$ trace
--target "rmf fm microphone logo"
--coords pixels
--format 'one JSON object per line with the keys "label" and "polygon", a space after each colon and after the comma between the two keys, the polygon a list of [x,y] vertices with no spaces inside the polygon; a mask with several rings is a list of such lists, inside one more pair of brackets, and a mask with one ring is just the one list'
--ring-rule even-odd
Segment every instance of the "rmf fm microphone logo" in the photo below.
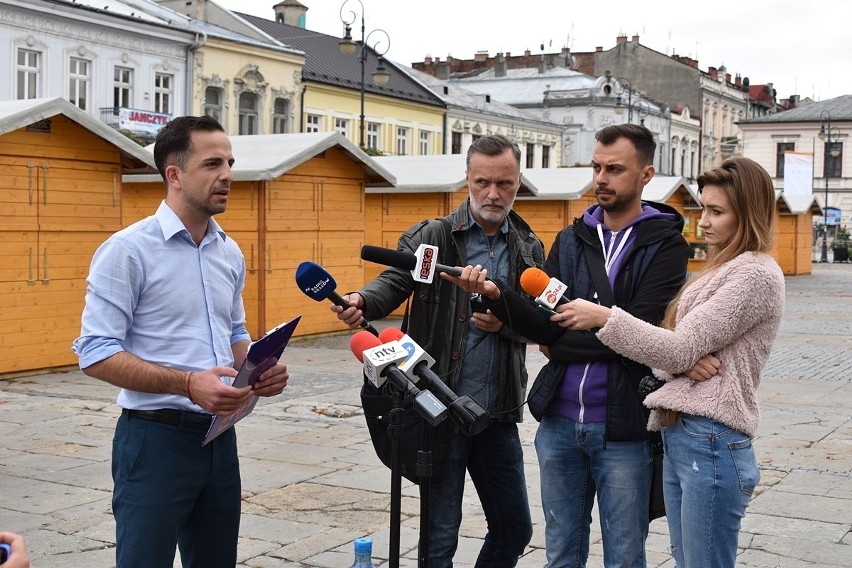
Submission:
{"label": "rmf fm microphone logo", "polygon": [[327,279],[322,279],[312,286],[305,287],[305,292],[309,292],[313,294],[317,294],[330,282],[330,278],[325,278]]}
{"label": "rmf fm microphone logo", "polygon": [[559,285],[546,291],[546,298],[548,302],[552,304],[557,302],[566,286],[560,283]]}

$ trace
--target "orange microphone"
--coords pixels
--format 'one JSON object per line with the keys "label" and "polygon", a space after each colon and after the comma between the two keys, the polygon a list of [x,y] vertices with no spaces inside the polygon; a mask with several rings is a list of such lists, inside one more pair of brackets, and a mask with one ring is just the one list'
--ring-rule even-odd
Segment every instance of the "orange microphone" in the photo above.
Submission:
{"label": "orange microphone", "polygon": [[399,328],[393,327],[388,327],[380,331],[378,338],[381,343],[385,343],[396,340],[399,341],[406,335]]}
{"label": "orange microphone", "polygon": [[528,294],[534,297],[538,297],[547,287],[550,282],[550,277],[542,270],[538,268],[532,267],[527,269],[520,275],[520,284],[523,290]]}
{"label": "orange microphone", "polygon": [[571,302],[564,295],[567,290],[567,286],[556,278],[551,278],[543,270],[532,267],[525,270],[520,277],[520,284],[524,291],[535,298],[536,303],[549,309],[554,310],[555,306]]}
{"label": "orange microphone", "polygon": [[352,352],[362,364],[364,361],[364,351],[380,346],[384,341],[369,332],[362,330],[353,335],[350,340],[350,348]]}

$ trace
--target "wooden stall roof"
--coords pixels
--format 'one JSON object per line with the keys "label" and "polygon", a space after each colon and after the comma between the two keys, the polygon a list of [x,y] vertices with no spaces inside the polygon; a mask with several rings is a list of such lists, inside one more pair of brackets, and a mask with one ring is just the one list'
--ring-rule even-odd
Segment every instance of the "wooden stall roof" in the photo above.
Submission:
{"label": "wooden stall roof", "polygon": [[[465,177],[466,167],[466,154],[445,154],[444,155],[408,156],[379,156],[374,159],[396,177],[396,183],[391,187],[368,183],[365,191],[369,194],[386,193],[453,193],[467,186]],[[534,189],[529,179],[522,173],[519,195],[534,195]]]}
{"label": "wooden stall roof", "polygon": [[685,178],[678,176],[665,176],[656,174],[643,189],[641,197],[645,200],[661,203],[665,202],[678,191],[685,191],[693,200],[698,201],[697,187],[694,189]]}
{"label": "wooden stall roof", "polygon": [[536,168],[524,170],[523,175],[529,180],[534,191],[533,195],[525,196],[519,195],[518,200],[572,200],[580,198],[592,188],[592,167],[572,167],[570,168]]}
{"label": "wooden stall roof", "polygon": [[[810,213],[816,215],[822,215],[823,211],[821,206],[814,195],[787,195],[781,190],[775,189],[775,194],[779,212],[795,215]],[[696,196],[696,201],[698,194],[698,184],[691,184],[690,189]]]}
{"label": "wooden stall roof", "polygon": [[65,99],[57,97],[21,100],[0,101],[0,135],[8,133],[58,115],[64,116],[117,147],[122,153],[127,168],[155,168],[153,154],[123,135],[75,106]]}
{"label": "wooden stall roof", "polygon": [[779,204],[779,212],[786,213],[796,215],[808,213],[823,215],[823,209],[813,194],[809,195],[788,195],[781,191],[776,190],[776,197]]}
{"label": "wooden stall roof", "polygon": [[[391,186],[396,182],[396,178],[375,160],[339,133],[335,132],[230,136],[235,162],[233,167],[234,181],[273,180],[331,148],[340,148],[354,162],[363,164],[367,183],[379,186]],[[160,175],[127,175],[123,181],[134,183],[145,183],[161,181]],[[145,148],[153,152],[154,143]]]}

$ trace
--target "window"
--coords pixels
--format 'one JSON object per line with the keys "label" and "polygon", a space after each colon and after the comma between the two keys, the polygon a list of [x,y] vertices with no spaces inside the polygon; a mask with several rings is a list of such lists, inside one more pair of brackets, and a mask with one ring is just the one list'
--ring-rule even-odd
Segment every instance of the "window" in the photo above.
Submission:
{"label": "window", "polygon": [[306,117],[305,132],[320,132],[320,116],[313,114],[307,114]]}
{"label": "window", "polygon": [[776,147],[776,178],[784,178],[784,153],[788,151],[792,151],[796,148],[794,143],[778,143]]}
{"label": "window", "polygon": [[133,70],[128,68],[120,67],[114,67],[113,108],[116,115],[119,107],[128,108],[131,106],[133,74]]}
{"label": "window", "polygon": [[374,149],[378,149],[379,145],[379,123],[368,123],[366,127],[366,147]]}
{"label": "window", "polygon": [[239,121],[238,134],[243,135],[252,135],[258,133],[258,113],[257,109],[258,103],[258,97],[255,93],[242,92],[239,98],[239,112],[238,119]]}
{"label": "window", "polygon": [[204,114],[213,118],[219,122],[222,123],[223,105],[223,93],[221,89],[214,87],[207,87],[205,91],[204,110]]}
{"label": "window", "polygon": [[427,131],[420,131],[420,155],[428,155],[431,153],[430,148],[430,133]]}
{"label": "window", "polygon": [[345,138],[349,139],[349,120],[345,119],[337,118],[335,120],[335,131],[341,133]]}
{"label": "window", "polygon": [[462,133],[458,132],[452,132],[451,139],[451,154],[462,154]]}
{"label": "window", "polygon": [[542,148],[542,168],[550,168],[550,147],[545,144]]}
{"label": "window", "polygon": [[17,99],[20,100],[38,98],[40,95],[40,81],[42,58],[42,54],[37,51],[26,49],[18,49],[17,54]]}
{"label": "window", "polygon": [[[826,141],[824,145],[824,177],[842,177],[842,150],[843,144],[840,142],[830,142]],[[832,156],[832,151],[837,152],[837,156]]]}
{"label": "window", "polygon": [[154,97],[154,111],[159,113],[170,114],[171,112],[172,93],[173,81],[173,76],[168,74],[158,73],[155,74]]}
{"label": "window", "polygon": [[69,61],[69,83],[68,100],[73,104],[82,110],[88,110],[88,94],[90,61],[74,57],[71,57]]}
{"label": "window", "polygon": [[288,99],[276,98],[274,103],[272,132],[275,134],[288,133],[290,130],[290,121],[289,123],[290,107]]}
{"label": "window", "polygon": [[535,167],[535,144],[526,144],[526,168],[531,168]]}
{"label": "window", "polygon": [[397,155],[407,155],[408,147],[408,128],[398,127],[397,130]]}

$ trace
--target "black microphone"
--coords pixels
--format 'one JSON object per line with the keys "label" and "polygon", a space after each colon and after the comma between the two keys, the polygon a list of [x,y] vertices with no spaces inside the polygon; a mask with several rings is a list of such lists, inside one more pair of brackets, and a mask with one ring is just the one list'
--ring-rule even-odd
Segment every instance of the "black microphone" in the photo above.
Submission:
{"label": "black microphone", "polygon": [[[401,269],[413,271],[417,269],[418,261],[416,254],[368,245],[364,245],[361,249],[361,259],[372,262]],[[460,276],[462,271],[461,267],[455,267],[434,263],[434,270],[438,272],[443,272],[456,277]]]}
{"label": "black microphone", "polygon": [[447,415],[447,407],[427,390],[420,390],[411,382],[406,374],[396,365],[406,359],[408,355],[406,348],[397,341],[384,342],[366,331],[359,331],[350,339],[350,347],[357,359],[364,364],[364,374],[378,389],[388,380],[408,398],[413,398],[415,408],[422,417],[433,426],[439,424]]}
{"label": "black microphone", "polygon": [[[306,260],[298,266],[295,277],[297,285],[310,298],[319,302],[326,298],[330,300],[336,305],[346,309],[351,307],[336,291],[336,281],[327,271],[317,264]],[[378,332],[365,318],[359,325],[377,337]]]}
{"label": "black microphone", "polygon": [[476,435],[487,427],[489,423],[489,414],[478,403],[466,395],[460,397],[453,392],[430,368],[436,361],[409,336],[397,328],[389,327],[382,330],[379,336],[380,341],[387,343],[394,341],[400,342],[409,354],[404,361],[398,364],[400,369],[409,374],[413,373],[428,389],[434,392],[446,407],[463,434],[469,437]]}

